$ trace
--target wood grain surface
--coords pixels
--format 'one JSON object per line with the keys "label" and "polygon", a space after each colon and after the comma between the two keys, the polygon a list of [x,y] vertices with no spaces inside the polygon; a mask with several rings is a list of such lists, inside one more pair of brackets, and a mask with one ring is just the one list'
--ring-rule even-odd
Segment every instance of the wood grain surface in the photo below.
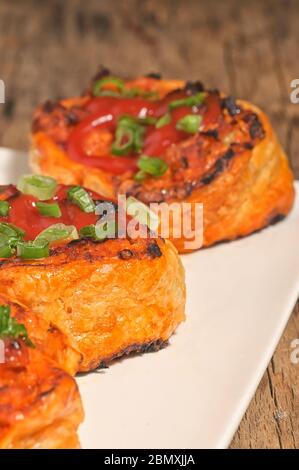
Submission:
{"label": "wood grain surface", "polygon": [[[32,110],[41,100],[78,94],[87,84],[99,64],[105,64],[117,74],[130,76],[160,70],[165,77],[200,79],[209,87],[215,87],[258,104],[268,113],[283,145],[288,154],[297,178],[299,178],[299,105],[290,104],[290,80],[299,77],[298,61],[299,33],[299,2],[295,0],[205,0],[85,0],[44,1],[36,0],[0,0],[0,77],[6,84],[6,103],[0,106],[0,145],[26,150]],[[231,448],[299,448],[299,364],[292,364],[290,357],[292,340],[299,337],[299,308],[297,304],[283,336],[254,397],[231,444]]]}

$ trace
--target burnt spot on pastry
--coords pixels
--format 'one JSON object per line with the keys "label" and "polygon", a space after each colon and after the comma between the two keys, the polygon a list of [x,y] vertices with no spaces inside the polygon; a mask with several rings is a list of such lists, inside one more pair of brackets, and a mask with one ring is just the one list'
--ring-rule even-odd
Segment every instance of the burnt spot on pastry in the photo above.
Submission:
{"label": "burnt spot on pastry", "polygon": [[72,110],[70,110],[66,116],[67,123],[70,125],[74,125],[78,123],[79,123],[80,119],[78,115]]}
{"label": "burnt spot on pastry", "polygon": [[261,123],[258,117],[255,113],[249,112],[243,116],[243,121],[247,123],[248,124],[250,137],[254,140],[254,139],[258,139],[262,140],[265,136],[265,132]]}
{"label": "burnt spot on pastry", "polygon": [[162,256],[162,253],[156,241],[151,241],[147,248],[147,254],[153,259],[157,258]]}
{"label": "burnt spot on pastry", "polygon": [[251,150],[255,147],[254,146],[251,142],[245,142],[243,145],[245,149],[250,150]]}
{"label": "burnt spot on pastry", "polygon": [[277,214],[273,216],[269,219],[268,224],[269,225],[273,225],[285,219],[286,216],[283,214]]}
{"label": "burnt spot on pastry", "polygon": [[259,138],[261,138],[260,139],[264,137],[264,131],[262,125],[256,115],[256,119],[254,119],[250,126],[249,133],[250,131],[250,137],[251,135],[252,139]]}
{"label": "burnt spot on pastry", "polygon": [[100,80],[100,79],[110,75],[110,70],[106,67],[102,65],[101,64],[97,73],[96,73],[92,79],[92,83],[93,82]]}
{"label": "burnt spot on pastry", "polygon": [[241,111],[240,107],[238,106],[234,97],[230,96],[229,96],[222,99],[221,102],[222,109],[226,109],[230,115],[231,116],[235,116],[235,115],[240,113]]}
{"label": "burnt spot on pastry", "polygon": [[150,78],[158,80],[161,80],[162,79],[162,75],[159,73],[153,72],[151,72],[145,75],[146,78]]}
{"label": "burnt spot on pastry", "polygon": [[201,177],[200,183],[204,185],[207,185],[214,181],[216,177],[218,177],[227,167],[228,162],[235,156],[235,153],[230,147],[225,154],[219,159],[216,162],[212,171],[207,175],[202,178]]}
{"label": "burnt spot on pastry", "polygon": [[219,136],[218,129],[210,129],[206,131],[201,131],[201,135],[205,135],[204,136],[215,138],[213,139],[218,140]]}
{"label": "burnt spot on pastry", "polygon": [[182,156],[181,159],[181,163],[183,168],[185,169],[189,168],[189,164],[188,159],[186,156]]}
{"label": "burnt spot on pastry", "polygon": [[199,81],[187,81],[186,86],[185,84],[185,89],[187,92],[187,93],[191,95],[204,91],[204,85]]}
{"label": "burnt spot on pastry", "polygon": [[51,113],[57,108],[58,104],[59,103],[52,101],[48,100],[42,105],[42,109],[45,113],[49,114]]}
{"label": "burnt spot on pastry", "polygon": [[132,258],[134,255],[134,254],[131,250],[127,249],[123,249],[125,250],[121,250],[118,254],[118,257],[123,260],[127,260]]}
{"label": "burnt spot on pastry", "polygon": [[142,354],[156,352],[164,348],[168,345],[168,341],[163,340],[159,339],[155,340],[142,344],[133,344],[123,349],[109,358],[105,359],[106,360],[101,361],[97,368],[98,369],[107,369],[111,363],[115,360],[119,359],[124,356],[127,356],[131,354]]}
{"label": "burnt spot on pastry", "polygon": [[213,94],[219,97],[220,97],[220,93],[219,89],[215,88],[213,89],[208,90],[209,95],[210,94]]}

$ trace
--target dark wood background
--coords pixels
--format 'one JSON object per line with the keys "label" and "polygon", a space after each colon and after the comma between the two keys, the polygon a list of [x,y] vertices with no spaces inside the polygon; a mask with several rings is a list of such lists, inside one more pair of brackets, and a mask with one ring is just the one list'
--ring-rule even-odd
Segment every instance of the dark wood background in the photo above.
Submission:
{"label": "dark wood background", "polygon": [[[6,83],[6,103],[0,106],[0,145],[27,150],[31,112],[41,100],[77,94],[84,88],[99,64],[105,64],[117,74],[132,76],[158,70],[170,78],[201,79],[210,87],[215,87],[258,104],[268,113],[292,164],[295,173],[299,178],[299,105],[291,104],[289,97],[291,80],[299,77],[299,0],[293,0],[138,0],[60,0],[0,0],[0,77]],[[299,336],[299,308],[298,303],[283,336],[255,395],[231,444],[232,448],[299,448],[299,367],[290,363],[290,342]]]}

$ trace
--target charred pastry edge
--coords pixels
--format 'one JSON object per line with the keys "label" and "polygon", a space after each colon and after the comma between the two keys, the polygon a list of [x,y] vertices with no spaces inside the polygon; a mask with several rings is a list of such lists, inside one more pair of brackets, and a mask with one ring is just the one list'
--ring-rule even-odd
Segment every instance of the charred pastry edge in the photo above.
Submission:
{"label": "charred pastry edge", "polygon": [[169,344],[168,340],[157,339],[145,343],[137,344],[136,343],[126,347],[117,353],[101,361],[97,367],[98,370],[105,369],[109,368],[109,365],[116,360],[121,359],[126,356],[133,354],[143,354],[147,353],[156,352],[164,348]]}
{"label": "charred pastry edge", "polygon": [[[162,256],[163,254],[158,245],[156,239],[150,236],[150,230],[147,226],[147,234],[148,236],[145,240],[145,250],[140,252],[134,252],[133,246],[135,242],[127,236],[124,238],[106,238],[102,240],[96,240],[86,237],[79,238],[53,248],[50,247],[50,255],[46,259],[65,253],[69,255],[72,254],[72,249],[74,246],[91,245],[98,245],[106,243],[112,240],[129,240],[132,246],[132,249],[123,249],[116,253],[114,257],[118,257],[120,260],[139,259],[143,259],[144,255],[150,259],[154,259]],[[47,263],[38,264],[38,259],[34,264],[29,262],[31,260],[25,261],[16,256],[9,258],[0,260],[0,270],[3,266],[7,266],[10,264],[27,266],[32,265],[46,266]],[[100,203],[107,202],[112,204],[116,214],[118,211],[118,206],[116,202],[112,200],[97,199],[93,199],[96,205]],[[92,262],[93,260],[92,254],[88,251],[82,254],[82,259]],[[17,189],[15,194],[9,196],[6,200],[10,201],[21,194]],[[14,185],[3,186],[3,193],[9,187]],[[105,259],[106,257],[97,256],[97,259]],[[157,237],[161,240],[163,238]]]}
{"label": "charred pastry edge", "polygon": [[[111,256],[103,254],[94,253],[92,249],[92,245],[99,245],[111,241],[124,239],[116,239],[95,240],[88,238],[80,238],[58,246],[50,250],[50,254],[47,258],[43,258],[34,260],[24,260],[16,256],[0,260],[0,269],[19,267],[42,267],[47,268],[50,264],[44,261],[57,256],[65,254],[69,258],[54,265],[57,266],[61,266],[77,260],[83,260],[90,263],[94,263],[96,261],[103,261],[111,259],[118,259],[123,261],[134,260],[140,261],[145,259],[152,260],[162,257],[164,254],[158,244],[156,239],[150,238],[145,238],[144,250],[134,251],[134,243],[131,239],[127,238],[131,243],[131,248],[125,248],[119,251],[115,250],[115,254]],[[80,246],[87,247],[86,251],[79,252],[72,249]],[[164,238],[160,237],[158,239],[164,242]]]}
{"label": "charred pastry edge", "polygon": [[199,180],[199,184],[204,186],[211,183],[213,181],[222,173],[228,168],[228,162],[234,158],[237,155],[231,147],[230,147],[223,156],[218,159],[215,163],[214,167],[211,172],[203,177]]}

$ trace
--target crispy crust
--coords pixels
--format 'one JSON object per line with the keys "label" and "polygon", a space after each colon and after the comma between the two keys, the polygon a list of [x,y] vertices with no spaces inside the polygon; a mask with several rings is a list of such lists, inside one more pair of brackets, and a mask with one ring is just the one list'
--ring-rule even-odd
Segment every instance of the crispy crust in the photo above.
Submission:
{"label": "crispy crust", "polygon": [[55,361],[59,367],[63,369],[70,374],[73,375],[77,372],[81,359],[81,354],[73,348],[71,346],[66,336],[55,326],[50,322],[49,322],[42,316],[35,314],[31,311],[23,304],[19,302],[14,302],[10,299],[8,303],[7,297],[0,293],[0,305],[9,304],[11,309],[12,316],[20,323],[24,324],[27,330],[29,336],[37,348],[44,354]]}
{"label": "crispy crust", "polygon": [[2,261],[0,267],[0,278],[1,292],[29,307],[32,311],[61,332],[72,349],[80,354],[81,360],[77,370],[82,371],[92,370],[102,363],[107,363],[114,358],[131,349],[133,345],[143,345],[156,341],[166,341],[184,318],[185,294],[184,271],[176,250],[169,241],[146,239],[132,241],[125,239],[116,239],[98,243],[85,240],[73,242],[55,249],[49,258],[28,262],[16,258]]}
{"label": "crispy crust", "polygon": [[[11,340],[5,340],[5,362],[0,365],[0,449],[20,448],[25,449],[40,448],[79,448],[79,443],[77,433],[77,429],[83,418],[83,413],[81,401],[75,380],[64,371],[57,366],[55,362],[42,352],[39,347],[39,320],[21,305],[11,302],[1,295],[0,302],[10,305],[12,315],[20,321],[27,320],[26,325],[34,324],[31,329],[32,338],[36,343],[36,348],[27,347],[22,340],[15,341]],[[34,332],[38,333],[34,337]]]}
{"label": "crispy crust", "polygon": [[[294,198],[293,177],[288,164],[287,158],[278,142],[275,134],[265,113],[250,103],[243,101],[237,101],[243,108],[256,113],[266,135],[251,148],[238,150],[232,158],[224,160],[221,165],[203,175],[190,189],[189,194],[177,190],[175,182],[167,186],[168,192],[174,194],[167,202],[179,202],[204,203],[204,223],[203,246],[209,246],[221,241],[231,240],[247,235],[268,225],[276,218],[284,216],[290,211]],[[133,185],[131,175],[124,175],[120,185],[111,174],[73,162],[67,155],[43,129],[33,133],[32,140],[32,148],[30,160],[33,171],[48,174],[56,177],[60,182],[75,184],[81,184],[110,197],[114,196],[118,193],[131,193],[132,188],[141,200],[148,203],[148,193],[153,192],[157,189],[157,183],[153,182],[136,189]],[[167,91],[173,90],[184,86],[184,82],[156,80],[156,85],[161,96]],[[173,221],[170,230],[170,238],[180,252],[188,251],[185,237],[173,238],[175,225]],[[73,104],[73,100],[64,101],[70,108]],[[194,222],[194,207],[191,208]],[[163,90],[164,82],[168,86]],[[163,188],[163,178],[161,184]]]}

